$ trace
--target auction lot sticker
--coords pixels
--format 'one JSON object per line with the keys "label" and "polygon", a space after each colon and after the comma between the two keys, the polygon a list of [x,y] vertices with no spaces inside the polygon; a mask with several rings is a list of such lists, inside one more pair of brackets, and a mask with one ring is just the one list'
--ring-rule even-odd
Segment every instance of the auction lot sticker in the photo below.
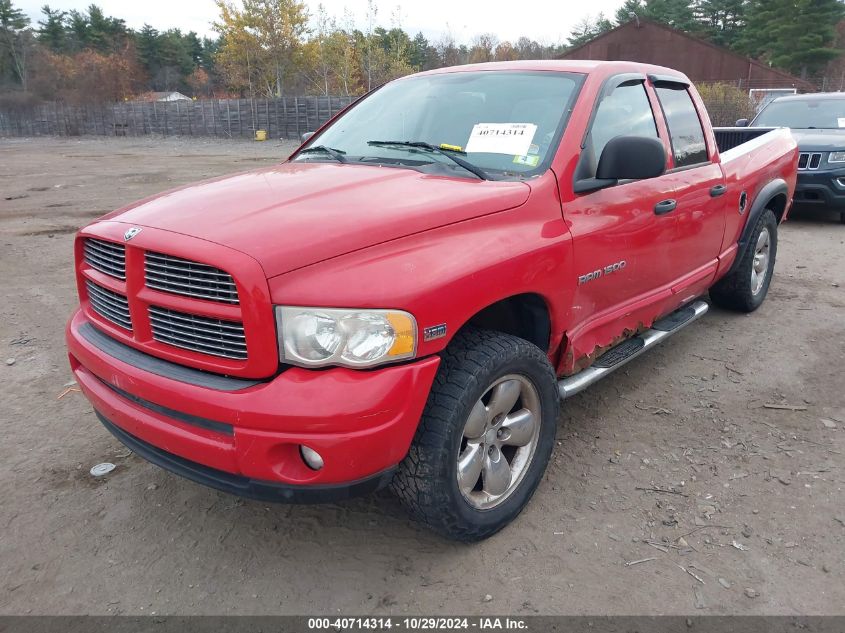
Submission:
{"label": "auction lot sticker", "polygon": [[528,154],[535,134],[537,130],[537,125],[529,123],[478,123],[473,128],[468,142],[465,149],[467,153],[492,153],[523,156]]}

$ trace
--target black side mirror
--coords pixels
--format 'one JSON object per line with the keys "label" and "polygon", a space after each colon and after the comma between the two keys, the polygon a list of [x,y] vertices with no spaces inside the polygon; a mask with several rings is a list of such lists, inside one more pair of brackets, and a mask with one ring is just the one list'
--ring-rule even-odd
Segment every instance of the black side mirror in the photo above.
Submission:
{"label": "black side mirror", "polygon": [[313,132],[307,132],[302,134],[301,137],[301,142],[304,143],[310,139],[315,133],[315,132],[311,131]]}
{"label": "black side mirror", "polygon": [[654,138],[635,136],[619,136],[609,140],[603,150],[598,164],[596,178],[602,180],[635,180],[653,178],[663,174],[666,166],[666,153],[662,142]]}
{"label": "black side mirror", "polygon": [[667,157],[663,144],[658,139],[638,136],[618,136],[607,142],[600,157],[595,178],[589,178],[575,181],[573,189],[576,194],[597,190],[616,185],[619,180],[638,180],[652,178],[662,175],[665,171]]}
{"label": "black side mirror", "polygon": [[748,127],[750,121],[746,118],[741,118],[741,119],[736,120],[735,127]]}

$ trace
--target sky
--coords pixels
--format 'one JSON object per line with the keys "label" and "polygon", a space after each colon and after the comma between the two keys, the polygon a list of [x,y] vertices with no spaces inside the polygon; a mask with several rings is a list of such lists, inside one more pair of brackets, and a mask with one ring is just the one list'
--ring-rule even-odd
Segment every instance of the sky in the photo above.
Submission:
{"label": "sky", "polygon": [[[421,31],[430,39],[435,41],[448,31],[460,43],[469,43],[476,34],[493,33],[501,40],[513,41],[523,34],[546,45],[565,40],[573,26],[585,17],[594,16],[602,11],[611,16],[623,0],[592,0],[586,3],[569,0],[535,0],[524,3],[507,0],[407,0],[399,4],[392,0],[377,0],[378,9],[377,24],[388,28],[394,24],[393,17],[399,7],[401,27],[412,34]],[[139,28],[146,22],[159,29],[177,27],[185,31],[193,30],[202,35],[212,35],[210,24],[218,15],[214,0],[13,0],[14,5],[24,10],[35,23],[40,17],[40,7],[46,3],[56,10],[83,10],[93,1],[104,9],[106,14],[124,19],[131,28]],[[321,1],[329,14],[340,19],[348,7],[360,28],[365,26],[366,0],[305,0],[313,15]]]}

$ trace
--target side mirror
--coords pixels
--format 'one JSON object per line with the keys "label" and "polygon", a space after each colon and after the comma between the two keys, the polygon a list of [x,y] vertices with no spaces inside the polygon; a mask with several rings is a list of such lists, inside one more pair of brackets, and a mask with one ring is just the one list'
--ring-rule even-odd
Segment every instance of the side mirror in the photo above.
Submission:
{"label": "side mirror", "polygon": [[750,121],[746,118],[741,118],[741,119],[736,120],[735,127],[748,127]]}
{"label": "side mirror", "polygon": [[588,178],[575,181],[573,187],[574,193],[582,193],[594,191],[616,185],[619,180],[639,180],[657,177],[665,172],[667,156],[663,145],[658,139],[638,136],[617,136],[607,142],[600,157],[595,178]]}
{"label": "side mirror", "polygon": [[665,171],[667,156],[662,142],[654,138],[635,136],[617,136],[608,142],[602,152],[598,165],[596,177],[600,180],[636,180],[652,178],[662,175]]}
{"label": "side mirror", "polygon": [[301,137],[301,142],[304,143],[310,139],[315,133],[315,132],[311,131],[313,132],[307,132],[302,134]]}

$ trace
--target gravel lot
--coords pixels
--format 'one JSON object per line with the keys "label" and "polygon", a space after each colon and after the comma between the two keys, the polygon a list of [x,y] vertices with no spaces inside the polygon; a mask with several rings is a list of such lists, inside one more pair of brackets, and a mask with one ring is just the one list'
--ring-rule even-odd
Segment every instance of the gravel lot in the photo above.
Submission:
{"label": "gravel lot", "polygon": [[[0,278],[6,299],[0,305],[0,502],[0,614],[300,614],[304,613],[571,614],[845,614],[845,227],[830,217],[795,216],[782,230],[777,271],[767,303],[751,317],[713,310],[704,319],[608,380],[569,401],[561,412],[558,449],[544,481],[526,512],[508,529],[482,544],[467,546],[446,542],[411,523],[389,493],[328,506],[270,506],[229,496],[172,476],[130,454],[99,424],[85,398],[65,385],[70,380],[62,329],[76,302],[71,260],[73,231],[99,215],[125,203],[185,182],[273,163],[289,154],[292,144],[140,139],[40,139],[0,140]],[[118,465],[110,476],[95,480],[87,471],[104,460]]]}

